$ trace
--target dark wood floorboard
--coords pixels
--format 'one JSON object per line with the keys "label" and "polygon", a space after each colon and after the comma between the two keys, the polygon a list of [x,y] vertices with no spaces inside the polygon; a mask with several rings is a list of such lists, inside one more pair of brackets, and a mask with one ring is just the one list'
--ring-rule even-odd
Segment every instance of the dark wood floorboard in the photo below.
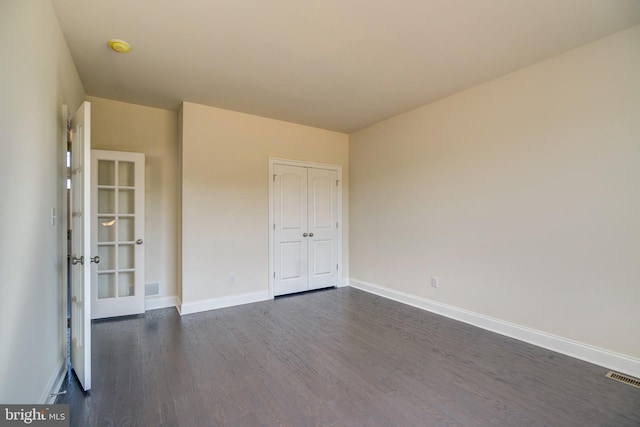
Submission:
{"label": "dark wood floorboard", "polygon": [[142,316],[93,323],[93,389],[84,395],[73,378],[66,380],[57,403],[70,403],[71,426],[472,426],[640,426],[640,390],[605,378],[603,368],[348,287],[309,293],[258,303],[180,317],[174,309],[151,311]]}

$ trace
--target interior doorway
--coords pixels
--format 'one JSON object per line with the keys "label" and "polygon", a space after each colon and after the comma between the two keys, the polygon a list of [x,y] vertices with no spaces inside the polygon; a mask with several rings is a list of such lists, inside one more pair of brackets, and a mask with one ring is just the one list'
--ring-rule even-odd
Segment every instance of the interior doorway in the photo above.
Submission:
{"label": "interior doorway", "polygon": [[341,166],[272,158],[270,158],[270,219],[269,233],[270,295],[276,296],[323,288],[340,286],[342,282],[342,187]]}

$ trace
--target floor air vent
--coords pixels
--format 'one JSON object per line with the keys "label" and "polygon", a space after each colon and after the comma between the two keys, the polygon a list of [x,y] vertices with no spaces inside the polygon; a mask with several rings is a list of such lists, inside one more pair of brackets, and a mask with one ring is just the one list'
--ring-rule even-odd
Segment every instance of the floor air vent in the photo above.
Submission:
{"label": "floor air vent", "polygon": [[635,378],[622,374],[611,371],[609,371],[606,375],[606,377],[610,378],[617,381],[630,385],[637,388],[640,388],[640,379]]}

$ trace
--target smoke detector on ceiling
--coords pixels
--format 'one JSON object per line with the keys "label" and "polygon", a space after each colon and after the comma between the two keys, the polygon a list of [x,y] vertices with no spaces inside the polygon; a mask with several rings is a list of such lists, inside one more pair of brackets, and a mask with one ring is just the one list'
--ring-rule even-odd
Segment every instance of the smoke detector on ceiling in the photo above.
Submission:
{"label": "smoke detector on ceiling", "polygon": [[114,51],[118,53],[128,53],[131,49],[129,44],[125,41],[117,39],[111,39],[108,43],[110,48]]}

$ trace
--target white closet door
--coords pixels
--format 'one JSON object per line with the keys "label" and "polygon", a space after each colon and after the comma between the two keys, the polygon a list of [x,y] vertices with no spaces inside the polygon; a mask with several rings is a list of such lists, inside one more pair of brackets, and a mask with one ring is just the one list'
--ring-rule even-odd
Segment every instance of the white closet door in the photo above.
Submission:
{"label": "white closet door", "polygon": [[338,262],[337,255],[338,244],[337,211],[337,171],[310,168],[307,170],[308,176],[308,230],[309,234],[308,267],[308,289],[315,289],[337,285],[337,266]]}
{"label": "white closet door", "polygon": [[298,292],[307,290],[307,256],[308,252],[307,211],[307,168],[282,165],[275,165],[274,170],[274,261],[275,267],[274,296]]}
{"label": "white closet door", "polygon": [[337,285],[338,244],[337,171],[289,165],[274,165],[274,188],[273,192],[274,222],[274,295],[276,296]]}

